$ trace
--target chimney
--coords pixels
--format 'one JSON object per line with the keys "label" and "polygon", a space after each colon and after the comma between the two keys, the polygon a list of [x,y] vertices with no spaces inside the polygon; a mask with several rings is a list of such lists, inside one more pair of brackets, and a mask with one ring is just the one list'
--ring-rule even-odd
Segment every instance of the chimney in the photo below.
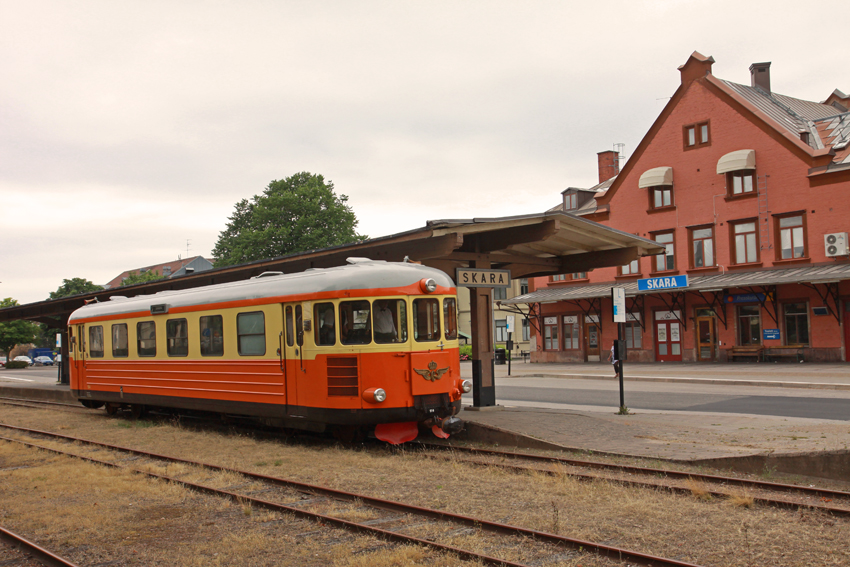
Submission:
{"label": "chimney", "polygon": [[610,150],[597,153],[598,159],[598,173],[599,183],[602,183],[616,176],[619,172],[619,152]]}
{"label": "chimney", "polygon": [[751,75],[751,87],[757,87],[769,94],[771,93],[770,80],[770,62],[763,62],[761,63],[753,63],[749,68]]}

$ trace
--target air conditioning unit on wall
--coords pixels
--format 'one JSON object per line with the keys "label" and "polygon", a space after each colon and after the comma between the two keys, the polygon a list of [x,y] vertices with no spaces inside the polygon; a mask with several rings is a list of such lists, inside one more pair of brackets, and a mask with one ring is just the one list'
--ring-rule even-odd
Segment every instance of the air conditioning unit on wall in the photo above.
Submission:
{"label": "air conditioning unit on wall", "polygon": [[844,256],[850,254],[850,250],[848,248],[848,232],[842,232],[838,233],[824,234],[825,248],[826,257],[831,257]]}

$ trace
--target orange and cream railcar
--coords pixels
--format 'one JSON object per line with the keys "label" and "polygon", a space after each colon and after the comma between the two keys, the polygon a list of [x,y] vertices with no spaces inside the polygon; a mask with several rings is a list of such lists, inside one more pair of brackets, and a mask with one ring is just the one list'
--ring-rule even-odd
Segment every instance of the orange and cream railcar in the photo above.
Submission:
{"label": "orange and cream railcar", "polygon": [[148,407],[185,408],[256,417],[283,427],[322,431],[330,427],[344,433],[374,426],[377,437],[391,441],[411,440],[420,425],[427,425],[440,437],[460,430],[462,423],[457,417],[462,393],[470,390],[471,382],[460,379],[456,288],[451,278],[439,270],[412,263],[392,263],[351,258],[346,266],[292,274],[268,273],[245,281],[93,303],[76,310],[69,318],[71,390],[87,407],[106,405],[108,413],[124,407],[138,413]]}

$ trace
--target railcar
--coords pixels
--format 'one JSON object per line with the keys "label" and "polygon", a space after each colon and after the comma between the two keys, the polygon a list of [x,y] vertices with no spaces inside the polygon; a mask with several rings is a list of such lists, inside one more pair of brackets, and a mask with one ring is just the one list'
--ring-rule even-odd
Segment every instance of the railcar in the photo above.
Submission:
{"label": "railcar", "polygon": [[462,393],[471,390],[471,383],[460,376],[456,287],[450,277],[438,270],[410,262],[398,263],[351,258],[346,266],[290,274],[268,273],[243,281],[127,298],[115,297],[77,309],[69,318],[71,392],[87,407],[105,407],[109,414],[125,408],[137,414],[151,407],[189,409],[252,417],[274,426],[323,432],[329,430],[350,438],[355,432],[372,431],[379,438],[393,443],[412,440],[423,425],[442,438],[461,430],[463,422],[457,417]]}

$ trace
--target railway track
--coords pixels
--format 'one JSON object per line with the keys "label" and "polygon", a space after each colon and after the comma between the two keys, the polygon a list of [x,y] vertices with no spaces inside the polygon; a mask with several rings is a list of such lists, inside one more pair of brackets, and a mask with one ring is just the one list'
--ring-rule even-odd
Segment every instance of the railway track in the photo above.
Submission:
{"label": "railway track", "polygon": [[[251,483],[258,483],[263,487],[253,493],[261,492],[265,497],[260,498],[248,492],[221,489],[175,477],[129,467],[119,461],[106,461],[9,437],[0,437],[3,441],[23,444],[35,448],[74,457],[105,466],[128,469],[158,479],[179,484],[194,491],[226,498],[260,508],[290,514],[354,532],[368,534],[390,541],[418,545],[489,565],[519,566],[524,564],[452,545],[452,540],[471,534],[485,538],[484,550],[522,550],[523,558],[534,555],[534,564],[552,561],[564,556],[577,557],[590,553],[609,559],[614,564],[644,565],[662,567],[695,567],[694,564],[594,542],[575,539],[544,532],[374,497],[190,460],[38,430],[0,424],[4,428],[27,435],[80,444],[121,454],[168,463],[178,463],[211,471],[238,474]],[[320,511],[335,509],[342,502],[359,509],[368,509],[371,520],[358,522],[344,519],[343,514]]]}
{"label": "railway track", "polygon": [[77,411],[77,412],[90,413],[92,410],[79,404],[72,404],[60,402],[56,402],[45,400],[40,400],[21,398],[0,397],[0,403],[7,405],[10,405],[24,407],[49,407],[53,409],[63,408],[64,410]]}
{"label": "railway track", "polygon": [[[9,559],[9,565],[28,565],[33,563],[27,556],[33,557],[38,563],[47,567],[77,567],[77,565],[45,549],[17,534],[0,526],[0,540],[17,549],[22,557]],[[7,565],[7,561],[2,561],[0,564]],[[20,560],[18,563],[12,563],[16,560]]]}
{"label": "railway track", "polygon": [[[677,493],[726,498],[751,498],[753,503],[787,509],[811,509],[846,517],[850,516],[850,492],[757,480],[673,470],[606,463],[532,454],[452,446],[441,444],[418,443],[425,449],[453,452],[451,459],[457,459],[457,455],[471,455],[484,458],[480,460],[465,458],[466,462],[482,466],[495,466],[519,472],[534,471],[547,474],[564,474],[583,480],[608,480],[631,486],[665,489]],[[517,464],[522,463],[547,463],[550,467],[542,468]],[[512,460],[515,464],[505,463]],[[553,470],[552,465],[559,467]]]}

